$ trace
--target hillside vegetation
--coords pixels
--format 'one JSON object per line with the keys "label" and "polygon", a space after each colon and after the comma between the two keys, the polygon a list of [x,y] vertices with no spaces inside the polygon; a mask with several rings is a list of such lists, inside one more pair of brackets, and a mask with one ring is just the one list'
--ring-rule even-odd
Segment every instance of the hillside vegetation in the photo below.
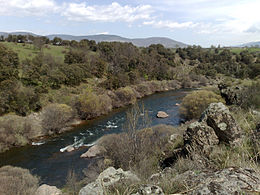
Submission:
{"label": "hillside vegetation", "polygon": [[[113,109],[134,103],[136,99],[156,92],[172,89],[196,87],[206,84],[224,76],[240,79],[258,79],[260,72],[260,54],[253,50],[244,50],[238,53],[228,49],[216,48],[204,49],[198,46],[184,48],[168,49],[159,44],[143,48],[139,48],[130,43],[110,42],[103,42],[97,43],[88,40],[74,41],[63,40],[55,37],[52,41],[45,37],[21,36],[10,35],[0,43],[0,116],[12,119],[12,113],[35,122],[25,128],[19,132],[13,131],[12,135],[17,138],[7,142],[9,146],[22,145],[31,138],[47,134],[58,133],[76,118],[84,119],[91,119],[107,113]],[[57,118],[63,125],[56,127],[51,120],[51,113],[60,113],[65,108],[67,114],[61,115],[62,118]],[[7,135],[7,127],[3,127],[1,132],[3,138]],[[37,132],[32,133],[29,129],[36,126]],[[38,116],[30,115],[35,112],[39,112]],[[17,135],[27,135],[21,138]],[[253,101],[259,101],[255,97]]]}

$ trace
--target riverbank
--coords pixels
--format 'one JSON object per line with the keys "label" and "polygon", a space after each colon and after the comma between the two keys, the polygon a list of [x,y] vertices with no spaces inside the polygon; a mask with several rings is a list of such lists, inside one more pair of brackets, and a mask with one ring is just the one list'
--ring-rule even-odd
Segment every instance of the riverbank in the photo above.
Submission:
{"label": "riverbank", "polygon": [[[184,87],[195,88],[201,85],[197,82],[193,82],[188,85],[184,86],[178,81],[172,80],[170,81],[148,81],[118,89],[113,91],[95,87],[91,88],[87,86],[82,87],[81,92],[71,97],[71,103],[63,104],[65,103],[61,102],[46,105],[40,112],[31,114],[25,117],[18,116],[12,113],[0,117],[1,132],[0,139],[0,152],[6,151],[13,147],[17,147],[41,141],[47,138],[55,136],[70,130],[76,125],[87,120],[93,119],[109,113],[114,109],[121,108],[128,105],[134,104],[136,100],[155,93],[160,92],[180,89]],[[61,100],[64,97],[60,97]]]}

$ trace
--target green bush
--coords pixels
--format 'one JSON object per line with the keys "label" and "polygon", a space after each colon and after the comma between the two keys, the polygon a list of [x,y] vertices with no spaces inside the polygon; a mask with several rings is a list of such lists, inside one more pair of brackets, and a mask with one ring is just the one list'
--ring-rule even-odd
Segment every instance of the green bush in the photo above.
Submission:
{"label": "green bush", "polygon": [[103,114],[105,114],[110,111],[112,110],[112,102],[110,98],[105,94],[101,94],[97,95],[91,88],[86,88],[79,96],[77,104],[76,102],[76,107],[78,111],[80,118],[85,119],[89,119],[94,118]]}
{"label": "green bush", "polygon": [[197,91],[195,91],[191,93],[184,97],[180,107],[180,111],[181,117],[185,118],[186,120],[197,119],[201,116],[202,112],[208,107],[210,103],[217,102],[223,102],[224,104],[224,100],[218,95],[211,91],[201,90]]}
{"label": "green bush", "polygon": [[5,166],[0,168],[0,194],[3,195],[30,195],[35,194],[36,191],[38,187],[39,179],[36,177],[30,174],[29,170],[24,169],[16,167],[9,166]]}
{"label": "green bush", "polygon": [[42,110],[43,116],[42,125],[46,133],[59,133],[59,131],[67,125],[74,117],[74,113],[73,109],[69,106],[65,104],[51,104],[47,106]]}

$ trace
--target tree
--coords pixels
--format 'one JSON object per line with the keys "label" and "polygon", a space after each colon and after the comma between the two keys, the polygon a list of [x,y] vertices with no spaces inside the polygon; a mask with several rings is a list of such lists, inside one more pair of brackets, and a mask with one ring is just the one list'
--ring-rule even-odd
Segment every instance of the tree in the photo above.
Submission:
{"label": "tree", "polygon": [[54,37],[53,42],[52,40],[53,44],[54,45],[61,45],[62,43],[62,39],[58,37]]}
{"label": "tree", "polygon": [[35,37],[33,40],[33,44],[35,48],[35,49],[42,50],[43,46],[44,46],[45,42],[44,38],[40,37]]}

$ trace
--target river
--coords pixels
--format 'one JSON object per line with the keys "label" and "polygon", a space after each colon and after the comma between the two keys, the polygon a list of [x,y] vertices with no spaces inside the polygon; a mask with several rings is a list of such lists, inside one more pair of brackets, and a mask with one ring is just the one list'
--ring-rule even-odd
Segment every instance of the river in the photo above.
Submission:
{"label": "river", "polygon": [[[31,173],[39,176],[41,180],[41,183],[45,183],[51,185],[61,186],[65,184],[67,175],[69,170],[74,170],[77,175],[83,175],[82,170],[87,167],[91,160],[80,158],[80,155],[88,150],[89,146],[105,134],[118,133],[122,132],[126,119],[126,113],[130,110],[132,106],[129,106],[124,108],[115,110],[109,114],[90,121],[87,121],[83,124],[76,127],[71,131],[63,134],[55,138],[48,139],[43,143],[35,143],[40,145],[29,145],[22,147],[12,149],[7,152],[0,154],[0,166],[9,165],[17,166],[29,169]],[[150,121],[152,126],[157,124],[178,125],[180,121],[178,111],[179,107],[175,105],[180,102],[187,92],[186,90],[177,90],[160,93],[157,93],[138,100],[138,105],[143,105],[146,111],[148,112]],[[167,112],[170,116],[165,119],[160,119],[156,118],[156,115],[159,110]],[[67,145],[72,145],[80,148],[72,152],[61,152]],[[86,146],[84,147],[78,147],[80,146]]]}

